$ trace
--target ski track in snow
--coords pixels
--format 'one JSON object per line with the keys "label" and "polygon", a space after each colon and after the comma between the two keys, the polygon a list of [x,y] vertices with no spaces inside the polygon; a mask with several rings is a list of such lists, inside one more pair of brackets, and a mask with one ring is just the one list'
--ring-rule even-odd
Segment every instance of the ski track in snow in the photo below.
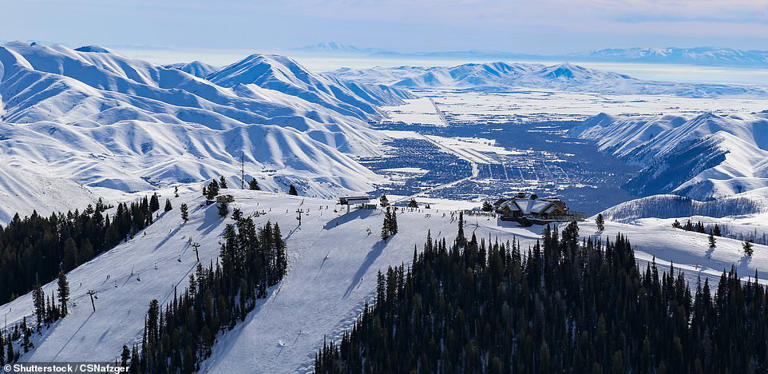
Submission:
{"label": "ski track in snow", "polygon": [[[261,192],[229,189],[236,199],[230,208],[239,207],[246,215],[265,212],[255,219],[260,226],[269,220],[278,223],[287,239],[289,270],[284,280],[270,290],[268,297],[260,301],[244,322],[219,337],[211,357],[202,364],[202,372],[219,373],[248,372],[288,373],[312,371],[314,354],[322,346],[323,338],[336,339],[353,324],[366,300],[372,301],[377,272],[391,265],[408,264],[412,259],[415,244],[420,251],[428,229],[434,238],[454,239],[457,221],[450,212],[465,202],[431,200],[432,209],[398,213],[400,232],[385,242],[378,237],[383,218],[381,210],[354,210],[348,214],[333,201]],[[68,276],[71,287],[70,315],[34,339],[37,348],[22,356],[23,361],[115,360],[123,344],[139,342],[148,304],[153,298],[167,303],[176,285],[180,290],[187,286],[187,276],[197,263],[187,240],[200,243],[201,262],[208,264],[218,256],[220,235],[229,219],[219,218],[215,204],[206,207],[197,193],[189,192],[171,200],[175,209],[159,216],[156,222],[130,240],[71,271]],[[751,276],[757,268],[761,279],[768,279],[768,247],[756,245],[753,259],[745,259],[741,254],[741,241],[719,238],[717,248],[708,254],[707,235],[672,229],[667,221],[647,219],[635,224],[607,222],[605,232],[598,234],[591,220],[580,224],[582,236],[613,238],[620,232],[629,236],[641,266],[654,257],[663,270],[671,262],[694,282],[698,275],[714,278],[734,264],[743,277]],[[534,244],[542,227],[523,228],[483,216],[465,216],[467,235],[475,234],[479,239],[520,240],[524,248]],[[33,313],[30,293],[0,307],[0,313],[12,324]],[[178,208],[183,201],[190,205],[190,222],[182,224]],[[92,311],[86,291],[97,291],[96,312]],[[299,228],[295,211],[300,207],[307,211]],[[43,286],[47,295],[55,291],[55,283]]]}

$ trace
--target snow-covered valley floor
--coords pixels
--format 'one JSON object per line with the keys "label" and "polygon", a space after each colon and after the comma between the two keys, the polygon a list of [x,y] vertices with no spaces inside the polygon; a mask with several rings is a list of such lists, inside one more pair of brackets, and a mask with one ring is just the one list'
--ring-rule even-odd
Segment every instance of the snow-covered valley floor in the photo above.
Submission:
{"label": "snow-covered valley floor", "polygon": [[[420,251],[428,229],[434,238],[454,240],[457,224],[453,210],[466,207],[466,202],[431,200],[431,208],[398,213],[400,232],[385,242],[379,236],[383,219],[383,210],[354,210],[348,213],[333,201],[262,192],[230,189],[225,191],[236,198],[230,209],[240,208],[245,215],[257,215],[256,223],[277,222],[286,240],[289,260],[288,274],[242,323],[219,337],[211,357],[203,363],[201,371],[215,373],[284,373],[313,371],[313,357],[325,338],[336,338],[353,323],[366,300],[370,301],[375,287],[377,272],[388,266],[411,262],[415,245]],[[21,357],[25,361],[116,360],[122,345],[139,341],[148,304],[153,298],[166,303],[175,288],[183,289],[196,264],[194,251],[190,243],[200,243],[200,259],[206,265],[218,256],[220,234],[231,218],[219,218],[215,204],[206,206],[198,193],[185,192],[178,198],[170,198],[175,209],[160,216],[155,223],[132,239],[70,272],[68,276],[71,288],[71,314],[34,339],[36,348]],[[735,264],[743,277],[750,276],[757,269],[761,279],[768,279],[768,247],[756,245],[754,258],[744,259],[740,241],[720,238],[716,249],[708,253],[707,235],[673,229],[665,220],[644,220],[637,224],[607,223],[603,238],[613,237],[620,232],[627,235],[635,248],[638,260],[649,261],[654,257],[660,265],[672,263],[694,277],[699,272],[712,278]],[[519,239],[525,249],[540,236],[541,227],[522,228],[512,224],[500,224],[490,216],[467,216],[465,231],[480,238],[506,240]],[[11,324],[33,314],[31,295],[27,294],[1,307],[0,313]],[[184,201],[190,206],[190,221],[183,225],[178,208]],[[580,224],[582,236],[598,235],[592,221]],[[87,290],[96,291],[95,313],[91,308]],[[44,286],[47,295],[55,291],[55,283]],[[300,227],[296,216],[299,208],[303,213]]]}

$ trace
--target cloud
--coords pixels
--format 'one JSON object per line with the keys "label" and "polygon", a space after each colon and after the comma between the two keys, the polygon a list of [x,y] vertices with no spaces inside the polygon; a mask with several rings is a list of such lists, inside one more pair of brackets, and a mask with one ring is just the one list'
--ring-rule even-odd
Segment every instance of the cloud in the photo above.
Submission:
{"label": "cloud", "polygon": [[6,0],[2,12],[9,14],[0,25],[0,35],[5,39],[28,39],[55,40],[70,44],[140,44],[192,48],[249,48],[264,49],[287,48],[331,40],[367,47],[408,50],[484,49],[553,53],[575,51],[611,46],[638,46],[661,47],[671,45],[689,46],[704,42],[711,45],[745,48],[765,48],[768,25],[768,5],[763,1],[733,0],[729,1],[711,0],[547,0],[533,1],[511,0],[231,0],[210,1],[206,0],[30,0],[13,2]]}

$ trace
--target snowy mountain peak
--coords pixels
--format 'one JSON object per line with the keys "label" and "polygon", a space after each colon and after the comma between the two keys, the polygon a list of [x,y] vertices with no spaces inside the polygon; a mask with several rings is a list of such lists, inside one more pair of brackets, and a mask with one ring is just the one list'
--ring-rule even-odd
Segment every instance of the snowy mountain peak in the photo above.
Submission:
{"label": "snowy mountain peak", "polygon": [[106,48],[94,45],[87,45],[89,46],[84,46],[76,48],[74,50],[79,52],[94,53],[112,53],[111,51]]}
{"label": "snowy mountain peak", "polygon": [[180,63],[165,65],[165,68],[177,69],[200,78],[205,78],[216,71],[217,71],[217,68],[211,65],[198,61],[194,61],[189,63]]}
{"label": "snowy mountain peak", "polygon": [[225,87],[231,87],[238,84],[253,84],[262,85],[266,82],[272,79],[283,81],[289,81],[295,84],[299,82],[307,84],[311,75],[306,69],[302,67],[294,60],[288,57],[275,55],[253,54],[216,72],[209,77],[211,81]]}
{"label": "snowy mountain peak", "polygon": [[380,85],[370,85],[346,82],[337,78],[314,73],[310,71],[290,57],[275,55],[253,54],[235,63],[218,70],[207,77],[211,82],[224,87],[237,87],[243,85],[255,85],[269,89],[287,93],[301,98],[307,101],[332,109],[341,113],[363,119],[376,118],[381,115],[375,105],[394,105],[402,103],[402,99],[412,97],[408,92]]}

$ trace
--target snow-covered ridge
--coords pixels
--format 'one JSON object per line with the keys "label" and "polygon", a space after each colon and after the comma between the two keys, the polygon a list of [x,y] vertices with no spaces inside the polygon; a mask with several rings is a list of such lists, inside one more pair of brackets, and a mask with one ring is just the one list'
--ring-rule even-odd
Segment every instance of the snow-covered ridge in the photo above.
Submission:
{"label": "snow-covered ridge", "polygon": [[419,67],[415,66],[381,67],[359,70],[344,68],[331,73],[341,78],[369,83],[376,82],[412,89],[440,88],[480,90],[505,90],[517,87],[547,89],[564,91],[595,92],[605,94],[671,95],[685,97],[714,97],[727,96],[761,98],[768,97],[768,87],[741,85],[679,83],[641,80],[622,74],[588,68],[568,63],[549,65],[526,63],[493,62],[464,64],[450,67]]}
{"label": "snow-covered ridge", "polygon": [[219,69],[214,66],[198,61],[194,61],[189,63],[178,63],[174,64],[164,65],[164,67],[169,68],[173,68],[178,69],[200,78],[205,78]]}
{"label": "snow-covered ridge", "polygon": [[[379,118],[378,104],[400,104],[400,97],[411,97],[408,92],[383,86],[346,82],[312,73],[293,60],[277,56],[254,55],[221,70],[197,62],[166,67],[128,58],[96,46],[73,49],[57,45],[48,46],[35,43],[11,42],[0,46],[0,139],[0,177],[0,184],[13,187],[2,192],[11,196],[0,203],[0,222],[5,222],[16,210],[27,214],[34,208],[50,206],[62,209],[68,207],[48,201],[55,195],[45,196],[39,185],[60,186],[74,192],[96,187],[127,192],[145,190],[175,183],[195,182],[220,175],[239,177],[241,157],[245,163],[246,175],[258,177],[265,188],[283,189],[293,182],[307,194],[328,196],[337,193],[368,190],[379,177],[357,163],[353,156],[378,154],[381,135],[369,128],[367,121]],[[80,194],[67,200],[83,203],[92,197]]]}
{"label": "snow-covered ridge", "polygon": [[601,150],[645,168],[627,185],[638,193],[646,195],[665,193],[675,193],[700,200],[731,196],[739,193],[768,187],[768,115],[763,112],[738,115],[727,115],[707,113],[691,118],[676,116],[612,116],[601,114],[591,118],[572,130],[572,134],[584,139],[593,139]]}
{"label": "snow-covered ridge", "polygon": [[626,48],[602,49],[578,56],[597,61],[630,62],[658,63],[727,66],[768,66],[768,51],[752,50],[743,50],[728,48],[713,48],[709,47],[685,48],[667,47],[669,48]]}
{"label": "snow-covered ridge", "polygon": [[602,212],[606,219],[619,222],[630,222],[644,218],[672,218],[698,216],[704,216],[718,218],[730,216],[738,216],[762,213],[768,212],[768,189],[761,192],[744,195],[738,195],[726,198],[702,202],[687,197],[676,195],[656,195],[625,202],[610,208]]}
{"label": "snow-covered ridge", "polygon": [[480,50],[405,52],[360,47],[332,42],[326,42],[294,49],[301,53],[318,53],[336,55],[352,55],[391,58],[454,59],[458,58],[469,59],[487,60],[491,59],[508,60],[546,61],[561,60],[596,62],[645,63],[700,65],[708,66],[763,67],[768,66],[768,51],[762,50],[747,50],[731,48],[704,47],[682,48],[676,47],[654,48],[610,48],[559,55],[543,55],[527,54],[504,51]]}
{"label": "snow-covered ridge", "polygon": [[238,62],[223,68],[207,76],[210,81],[222,87],[237,87],[241,85],[254,85],[286,93],[329,108],[346,115],[350,115],[365,119],[371,116],[380,114],[375,106],[382,105],[394,105],[402,103],[401,99],[413,97],[409,92],[380,85],[362,85],[355,83],[348,83],[338,79],[310,72],[289,57],[276,55],[251,55]]}

